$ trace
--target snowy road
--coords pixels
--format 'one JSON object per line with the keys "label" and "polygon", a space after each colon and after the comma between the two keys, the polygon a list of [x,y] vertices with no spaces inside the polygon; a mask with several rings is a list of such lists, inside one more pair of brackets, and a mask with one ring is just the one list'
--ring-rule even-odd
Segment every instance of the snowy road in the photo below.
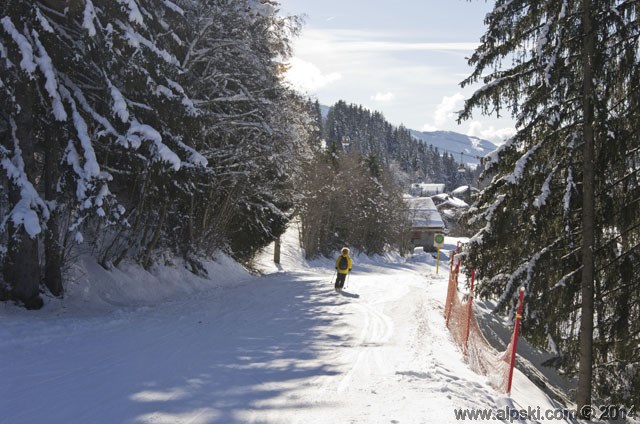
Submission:
{"label": "snowy road", "polygon": [[11,310],[1,312],[0,340],[0,423],[12,424],[57,423],[352,423],[430,423],[455,422],[454,408],[495,408],[511,402],[491,389],[482,377],[469,372],[443,325],[442,308],[446,287],[446,270],[436,277],[433,267],[424,262],[400,264],[370,261],[364,264],[358,262],[343,294],[334,293],[325,269],[302,267],[261,277],[155,306],[120,308],[103,315],[77,317],[73,312],[30,314]]}

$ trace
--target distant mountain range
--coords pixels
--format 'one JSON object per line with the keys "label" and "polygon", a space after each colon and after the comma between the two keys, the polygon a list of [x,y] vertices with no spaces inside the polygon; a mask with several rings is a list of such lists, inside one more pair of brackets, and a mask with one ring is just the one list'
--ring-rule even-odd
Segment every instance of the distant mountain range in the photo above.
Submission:
{"label": "distant mountain range", "polygon": [[[416,139],[437,148],[442,153],[446,152],[454,156],[455,160],[460,161],[462,155],[462,162],[470,166],[474,167],[480,163],[480,158],[497,149],[498,146],[487,140],[450,131],[436,131],[424,132],[408,129],[412,136]],[[326,118],[331,108],[330,106],[320,105],[320,110],[323,118]]]}
{"label": "distant mountain range", "polygon": [[463,163],[473,166],[480,164],[480,158],[497,149],[497,146],[490,141],[449,131],[444,131],[422,132],[409,129],[413,137],[426,143],[438,148],[439,151],[451,154],[458,162],[462,156]]}

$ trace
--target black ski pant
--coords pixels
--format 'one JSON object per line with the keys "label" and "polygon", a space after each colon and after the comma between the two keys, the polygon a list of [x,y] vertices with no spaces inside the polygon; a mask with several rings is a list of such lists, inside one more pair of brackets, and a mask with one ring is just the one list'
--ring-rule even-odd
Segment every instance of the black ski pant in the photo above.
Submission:
{"label": "black ski pant", "polygon": [[344,287],[345,281],[347,274],[343,274],[338,272],[335,284],[335,289],[341,289]]}

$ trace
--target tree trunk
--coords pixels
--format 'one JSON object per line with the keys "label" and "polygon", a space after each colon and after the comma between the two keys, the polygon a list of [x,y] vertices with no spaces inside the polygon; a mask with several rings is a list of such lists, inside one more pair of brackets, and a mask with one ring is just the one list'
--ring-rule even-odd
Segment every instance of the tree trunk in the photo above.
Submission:
{"label": "tree trunk", "polygon": [[3,267],[3,275],[4,279],[9,285],[10,291],[9,295],[11,299],[21,302],[28,309],[39,309],[44,304],[39,295],[39,290],[40,270],[38,264],[38,260],[37,239],[30,238],[23,228],[15,229],[12,224],[9,224],[9,233],[8,250],[5,256]]}
{"label": "tree trunk", "polygon": [[583,4],[583,74],[584,78],[583,87],[583,112],[584,116],[583,131],[584,142],[583,175],[583,187],[582,244],[581,248],[583,265],[581,283],[581,293],[582,301],[579,343],[579,363],[578,382],[576,403],[582,417],[588,419],[590,414],[590,407],[583,410],[584,406],[591,404],[592,371],[593,355],[594,302],[594,255],[593,248],[594,244],[595,204],[594,193],[595,187],[594,162],[595,156],[593,124],[594,114],[594,90],[592,74],[592,70],[595,47],[595,37],[592,20],[591,0],[585,0]]}
{"label": "tree trunk", "polygon": [[145,252],[142,259],[142,264],[145,269],[149,269],[152,263],[151,256],[156,247],[162,233],[162,229],[164,225],[165,220],[168,207],[166,201],[161,207],[160,214],[151,240],[146,247]]}
{"label": "tree trunk", "polygon": [[[22,303],[28,309],[39,309],[44,304],[39,296],[40,273],[38,253],[38,242],[36,237],[32,238],[26,232],[23,226],[15,227],[9,218],[7,225],[8,237],[6,253],[3,266],[3,277],[9,288],[9,297]],[[15,91],[16,100],[20,107],[20,112],[16,117],[15,144],[20,148],[24,167],[24,171],[29,179],[33,181],[36,171],[34,152],[35,137],[33,130],[34,124],[33,109],[34,87],[30,81],[24,81]],[[13,208],[22,198],[21,189],[10,182],[8,192],[9,208]]]}
{"label": "tree trunk", "polygon": [[[45,285],[53,295],[59,297],[63,295],[62,273],[63,261],[63,248],[61,242],[59,223],[60,216],[59,209],[59,205],[54,209],[50,210],[50,215],[47,225],[44,242],[45,256],[44,281]],[[60,174],[59,169],[59,163],[61,155],[61,138],[54,137],[48,140],[45,153],[44,174],[45,200],[50,201],[54,201],[58,200],[57,186]]]}
{"label": "tree trunk", "polygon": [[189,197],[189,208],[187,220],[187,226],[185,234],[185,238],[183,241],[183,257],[188,261],[191,257],[191,253],[197,250],[193,246],[197,244],[198,249],[201,247],[199,243],[201,239],[195,240],[195,231],[194,227],[195,217],[195,196],[192,192]]}
{"label": "tree trunk", "polygon": [[280,264],[281,248],[281,240],[279,236],[275,241],[274,248],[274,260],[273,258],[274,263],[279,264]]}
{"label": "tree trunk", "polygon": [[60,297],[63,295],[62,272],[63,263],[62,246],[60,242],[60,235],[58,222],[59,216],[59,212],[53,211],[50,217],[45,235],[45,258],[44,283],[53,296]]}
{"label": "tree trunk", "polygon": [[[126,231],[126,238],[127,242],[125,246],[113,262],[114,267],[118,267],[120,263],[126,256],[131,248],[135,245],[136,241],[144,240],[137,237],[142,223],[143,215],[145,215],[144,207],[146,207],[147,189],[149,175],[145,174],[143,177],[141,188],[137,196],[139,202],[135,209],[135,221],[133,226],[130,230]],[[111,250],[111,246],[105,253],[103,260],[103,267],[107,268],[106,265],[109,256],[106,254]],[[131,218],[132,214],[128,216]]]}

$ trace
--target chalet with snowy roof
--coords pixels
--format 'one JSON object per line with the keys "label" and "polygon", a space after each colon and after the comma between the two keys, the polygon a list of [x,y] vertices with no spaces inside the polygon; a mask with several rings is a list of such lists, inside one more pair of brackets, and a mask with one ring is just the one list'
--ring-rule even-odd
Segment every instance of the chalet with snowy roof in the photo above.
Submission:
{"label": "chalet with snowy roof", "polygon": [[451,195],[447,193],[443,193],[432,197],[431,198],[438,209],[441,211],[445,208],[452,209],[465,209],[469,207],[469,204],[464,200],[460,198]]}
{"label": "chalet with snowy roof", "polygon": [[470,185],[464,185],[455,189],[451,192],[452,196],[463,200],[467,203],[471,204],[473,199],[480,191],[479,189]]}
{"label": "chalet with snowy roof", "polygon": [[432,199],[428,197],[405,197],[408,206],[411,224],[410,239],[412,247],[417,247],[422,246],[426,252],[434,250],[434,234],[441,233],[445,230],[444,222]]}
{"label": "chalet with snowy roof", "polygon": [[445,184],[421,183],[415,183],[411,185],[409,193],[413,196],[418,197],[432,196],[437,194],[444,193]]}

